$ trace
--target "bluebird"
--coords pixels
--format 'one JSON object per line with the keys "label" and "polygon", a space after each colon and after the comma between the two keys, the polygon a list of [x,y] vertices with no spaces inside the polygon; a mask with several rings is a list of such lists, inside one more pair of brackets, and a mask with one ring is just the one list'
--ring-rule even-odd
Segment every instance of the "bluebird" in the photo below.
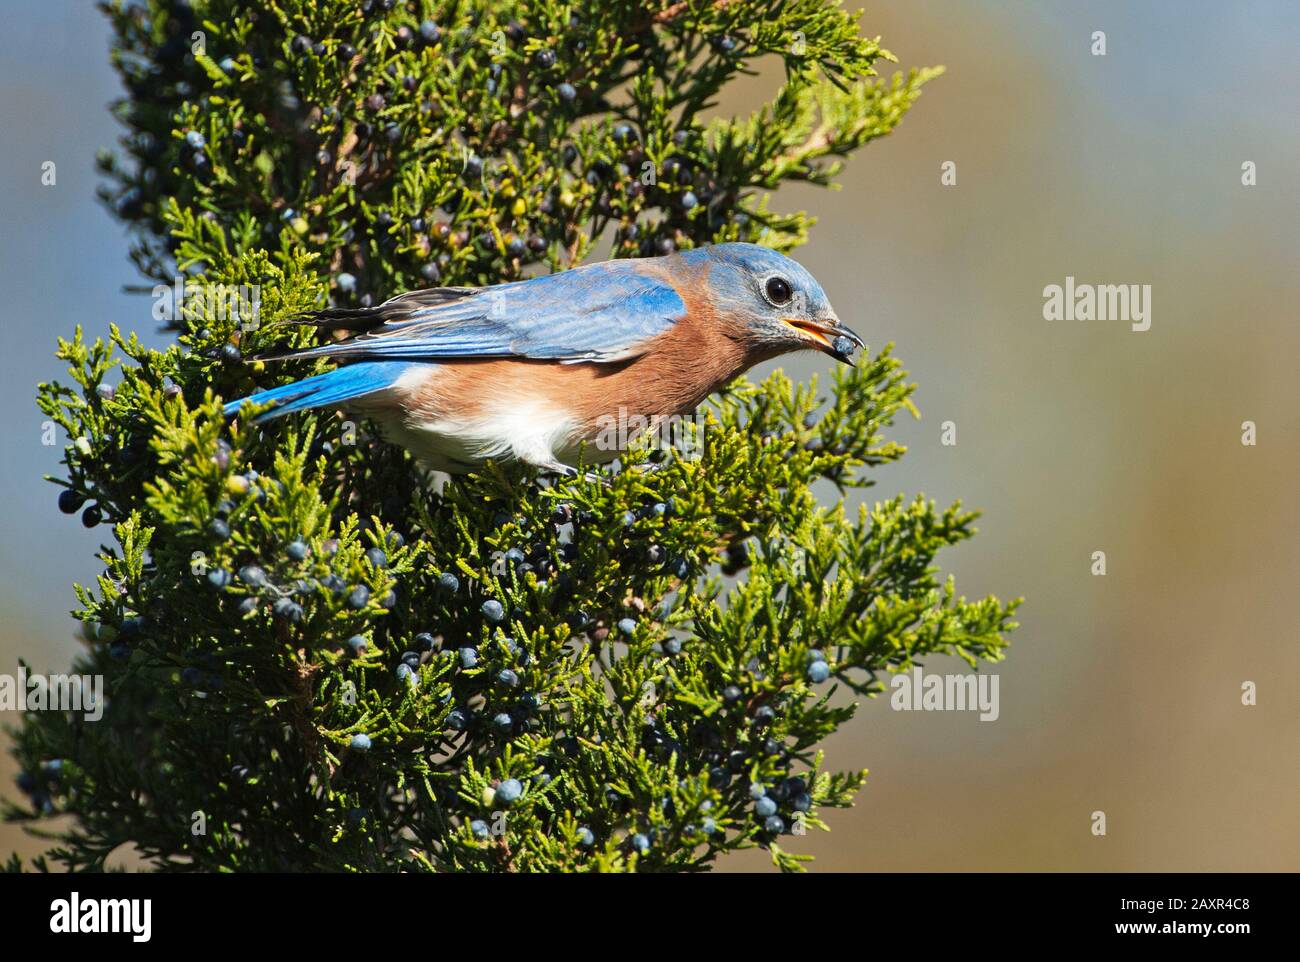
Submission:
{"label": "bluebird", "polygon": [[323,330],[350,332],[346,338],[264,359],[332,359],[342,363],[335,370],[227,403],[225,413],[234,416],[245,404],[274,405],[256,415],[258,421],[316,408],[338,409],[375,420],[386,436],[435,470],[461,474],[489,459],[521,461],[536,468],[572,475],[578,462],[605,463],[619,456],[618,448],[598,442],[611,423],[652,424],[693,411],[711,393],[756,364],[791,351],[813,348],[850,365],[863,340],[839,321],[819,283],[798,263],[770,249],[746,243],[726,243],[653,258],[614,260],[485,288],[443,287],[407,292],[368,309],[326,309],[302,319]]}

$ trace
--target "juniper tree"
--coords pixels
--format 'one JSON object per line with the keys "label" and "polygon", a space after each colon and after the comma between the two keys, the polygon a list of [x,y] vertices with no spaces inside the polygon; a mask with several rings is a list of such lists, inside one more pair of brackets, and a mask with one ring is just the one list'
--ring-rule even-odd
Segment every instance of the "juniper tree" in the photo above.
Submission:
{"label": "juniper tree", "polygon": [[[639,442],[600,476],[555,480],[502,464],[441,483],[365,425],[322,411],[259,425],[221,417],[221,401],[329,368],[328,362],[248,363],[254,353],[309,344],[316,333],[292,320],[322,306],[362,307],[412,287],[491,284],[602,257],[641,256],[736,239],[788,250],[805,240],[811,218],[772,209],[769,193],[786,182],[831,185],[844,157],[895,128],[937,69],[878,75],[889,54],[830,0],[687,0],[681,3],[411,0],[116,0],[105,5],[125,95],[115,108],[126,130],[119,152],[100,156],[106,202],[132,228],[132,261],[155,288],[154,310],[175,341],[160,351],[115,328],[92,343],[78,330],[57,346],[72,382],[40,385],[39,408],[68,432],[59,507],[105,532],[98,583],[75,589],[87,646],[73,670],[105,676],[108,706],[97,723],[70,712],[28,713],[14,733],[26,799],[8,808],[10,819],[73,815],[48,856],[71,869],[97,869],[126,842],[160,870],[701,870],[730,850],[765,845],[781,869],[798,868],[797,837],[852,800],[866,773],[827,770],[818,743],[854,717],[855,702],[927,654],[1000,659],[1015,603],[965,600],[935,574],[935,553],[972,535],[973,513],[901,496],[849,511],[844,500],[904,450],[883,434],[899,412],[914,412],[905,373],[887,347],[824,387],[776,375],[729,385],[686,430],[691,451]],[[785,66],[771,102],[746,117],[710,116],[726,83],[765,59]],[[840,494],[827,506],[812,491],[827,478]]]}

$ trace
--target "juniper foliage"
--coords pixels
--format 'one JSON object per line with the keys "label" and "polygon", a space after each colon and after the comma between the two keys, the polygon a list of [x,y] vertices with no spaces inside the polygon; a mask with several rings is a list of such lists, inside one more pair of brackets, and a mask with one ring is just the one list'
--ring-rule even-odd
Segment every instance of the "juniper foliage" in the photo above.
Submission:
{"label": "juniper foliage", "polygon": [[[823,388],[775,376],[733,384],[706,407],[698,460],[639,445],[601,479],[547,480],[498,464],[438,488],[407,456],[336,413],[308,413],[259,426],[222,420],[220,401],[328,368],[326,361],[268,368],[241,357],[311,340],[293,316],[328,303],[355,307],[416,286],[487,284],[576,265],[612,244],[612,256],[637,256],[732,239],[791,249],[806,238],[809,216],[772,211],[768,192],[793,180],[831,186],[842,158],[894,128],[937,69],[878,77],[874,66],[893,57],[830,0],[686,0],[680,3],[441,0],[119,0],[103,5],[115,31],[113,58],[128,93],[115,108],[127,130],[119,153],[101,156],[105,199],[133,230],[133,260],[146,277],[170,285],[178,271],[194,289],[260,291],[256,322],[214,300],[182,300],[169,323],[176,342],[159,352],[113,327],[107,340],[59,340],[73,384],[41,384],[39,408],[68,432],[61,506],[105,527],[102,577],[76,592],[87,644],[74,669],[107,678],[107,710],[97,723],[73,713],[28,713],[14,734],[27,799],[6,809],[17,820],[73,815],[36,866],[96,870],[125,845],[162,870],[703,870],[727,851],[763,845],[782,870],[801,867],[792,840],[851,802],[866,773],[826,770],[818,744],[855,714],[841,690],[871,697],[889,675],[932,653],[999,660],[1016,603],[964,599],[934,573],[936,552],[971,537],[973,513],[900,497],[849,513],[842,498],[904,452],[883,435],[913,391],[888,347]],[[708,119],[720,89],[763,58],[780,58],[786,71],[773,100],[749,117]],[[840,499],[827,507],[812,489],[829,478]]]}

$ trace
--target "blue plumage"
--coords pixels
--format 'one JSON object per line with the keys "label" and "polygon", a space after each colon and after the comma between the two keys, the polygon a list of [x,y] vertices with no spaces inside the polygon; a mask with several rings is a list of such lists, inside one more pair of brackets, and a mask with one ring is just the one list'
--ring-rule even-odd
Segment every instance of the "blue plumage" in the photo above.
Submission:
{"label": "blue plumage", "polygon": [[276,407],[262,413],[255,419],[261,421],[302,410],[318,407],[340,405],[344,402],[391,387],[409,367],[405,364],[386,362],[363,362],[343,367],[287,385],[265,391],[227,403],[223,408],[225,416],[233,416],[247,403],[259,404],[275,403]]}
{"label": "blue plumage", "polygon": [[465,471],[489,458],[514,458],[544,469],[572,473],[579,458],[602,463],[618,456],[620,442],[608,442],[607,422],[636,430],[694,409],[709,393],[758,362],[792,350],[816,349],[848,364],[862,340],[838,320],[818,282],[801,266],[780,253],[751,244],[731,243],[656,258],[612,261],[485,288],[439,288],[405,293],[372,308],[323,310],[303,319],[323,330],[348,332],[348,338],[278,355],[277,359],[330,358],[344,363],[339,369],[226,404],[225,413],[232,416],[249,402],[276,405],[258,415],[259,421],[312,408],[340,408],[375,418],[390,440],[407,448],[429,466],[450,471]]}
{"label": "blue plumage", "polygon": [[302,350],[286,356],[414,360],[478,357],[522,357],[574,363],[624,360],[638,355],[648,341],[665,332],[685,314],[685,303],[671,285],[648,272],[644,262],[623,259],[482,289],[439,289],[411,292],[392,299],[374,310],[369,320],[380,325],[350,340]]}

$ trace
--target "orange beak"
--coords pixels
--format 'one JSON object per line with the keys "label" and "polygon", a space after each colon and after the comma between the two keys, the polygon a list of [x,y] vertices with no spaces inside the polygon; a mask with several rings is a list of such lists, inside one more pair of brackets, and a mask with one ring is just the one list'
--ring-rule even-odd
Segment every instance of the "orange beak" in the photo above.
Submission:
{"label": "orange beak", "polygon": [[845,326],[833,314],[826,318],[815,319],[803,318],[783,318],[786,322],[804,334],[818,349],[844,363],[854,365],[853,352],[858,348],[865,347],[865,342],[854,332]]}

